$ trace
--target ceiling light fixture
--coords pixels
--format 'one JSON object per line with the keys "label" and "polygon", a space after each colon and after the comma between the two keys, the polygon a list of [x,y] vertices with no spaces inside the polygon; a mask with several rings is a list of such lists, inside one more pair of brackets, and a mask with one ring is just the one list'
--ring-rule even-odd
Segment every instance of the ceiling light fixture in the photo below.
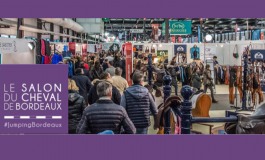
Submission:
{"label": "ceiling light fixture", "polygon": [[208,35],[205,36],[206,41],[209,42],[212,40],[212,36],[208,34]]}

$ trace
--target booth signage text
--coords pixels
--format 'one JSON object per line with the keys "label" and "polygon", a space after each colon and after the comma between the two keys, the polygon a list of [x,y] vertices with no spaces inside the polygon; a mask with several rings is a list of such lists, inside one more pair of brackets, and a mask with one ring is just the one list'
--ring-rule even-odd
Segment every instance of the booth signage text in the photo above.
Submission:
{"label": "booth signage text", "polygon": [[170,31],[169,33],[172,35],[184,35],[191,34],[191,21],[169,21],[169,30],[170,28],[169,32]]}

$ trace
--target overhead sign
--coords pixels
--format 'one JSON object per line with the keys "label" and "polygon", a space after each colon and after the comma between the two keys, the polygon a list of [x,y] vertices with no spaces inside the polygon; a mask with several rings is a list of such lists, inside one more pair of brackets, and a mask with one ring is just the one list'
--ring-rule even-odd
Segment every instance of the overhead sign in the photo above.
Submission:
{"label": "overhead sign", "polygon": [[130,33],[143,33],[145,31],[142,29],[130,29]]}
{"label": "overhead sign", "polygon": [[251,60],[254,61],[263,61],[265,57],[265,50],[250,50],[251,54]]}
{"label": "overhead sign", "polygon": [[190,20],[186,20],[188,21],[169,21],[169,31],[170,35],[187,35],[192,33],[191,30],[191,24],[192,24]]}

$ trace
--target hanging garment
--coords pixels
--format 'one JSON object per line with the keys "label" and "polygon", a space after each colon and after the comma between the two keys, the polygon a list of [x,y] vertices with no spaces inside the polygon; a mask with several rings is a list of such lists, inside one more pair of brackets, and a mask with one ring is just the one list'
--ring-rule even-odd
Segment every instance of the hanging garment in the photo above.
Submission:
{"label": "hanging garment", "polygon": [[229,100],[230,104],[234,105],[234,97],[235,99],[234,91],[234,87],[237,87],[239,93],[240,99],[240,103],[242,100],[243,95],[242,84],[242,67],[233,67],[231,68],[230,69],[230,73],[229,90]]}
{"label": "hanging garment", "polygon": [[62,55],[57,54],[59,53],[54,53],[53,57],[52,58],[52,64],[57,64],[63,60]]}
{"label": "hanging garment", "polygon": [[43,58],[41,60],[41,64],[44,64],[45,62],[45,56],[40,57]]}
{"label": "hanging garment", "polygon": [[36,43],[36,55],[35,60],[36,58],[36,64],[42,64],[42,60],[41,49],[41,40],[37,40]]}
{"label": "hanging garment", "polygon": [[50,56],[51,54],[50,42],[49,41],[45,41],[45,52],[47,56]]}
{"label": "hanging garment", "polygon": [[74,75],[74,70],[73,72],[74,69],[73,68],[74,66],[72,61],[68,61],[68,75],[69,77],[73,77]]}
{"label": "hanging garment", "polygon": [[44,64],[50,64],[51,63],[51,59],[50,56],[44,56]]}
{"label": "hanging garment", "polygon": [[259,69],[257,69],[257,73],[256,74],[258,75],[254,75],[253,78],[253,88],[252,95],[253,105],[255,106],[257,104],[256,99],[256,94],[258,94],[259,100],[258,104],[259,103],[262,103],[264,99],[263,98],[263,94],[261,90],[261,87],[259,78],[258,74],[259,76]]}
{"label": "hanging garment", "polygon": [[229,85],[229,76],[230,78],[229,70],[229,66],[226,66],[225,71],[225,84],[228,85]]}
{"label": "hanging garment", "polygon": [[41,40],[41,55],[44,56],[46,55],[45,50],[46,45],[45,47],[45,41],[43,40]]}
{"label": "hanging garment", "polygon": [[200,59],[200,48],[196,46],[195,46],[190,49],[191,59]]}

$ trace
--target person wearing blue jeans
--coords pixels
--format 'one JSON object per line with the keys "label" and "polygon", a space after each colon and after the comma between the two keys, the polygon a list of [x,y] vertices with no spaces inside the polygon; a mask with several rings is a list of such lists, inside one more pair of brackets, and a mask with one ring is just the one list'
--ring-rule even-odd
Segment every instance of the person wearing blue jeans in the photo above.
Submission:
{"label": "person wearing blue jeans", "polygon": [[136,134],[148,134],[148,127],[146,128],[136,128]]}

